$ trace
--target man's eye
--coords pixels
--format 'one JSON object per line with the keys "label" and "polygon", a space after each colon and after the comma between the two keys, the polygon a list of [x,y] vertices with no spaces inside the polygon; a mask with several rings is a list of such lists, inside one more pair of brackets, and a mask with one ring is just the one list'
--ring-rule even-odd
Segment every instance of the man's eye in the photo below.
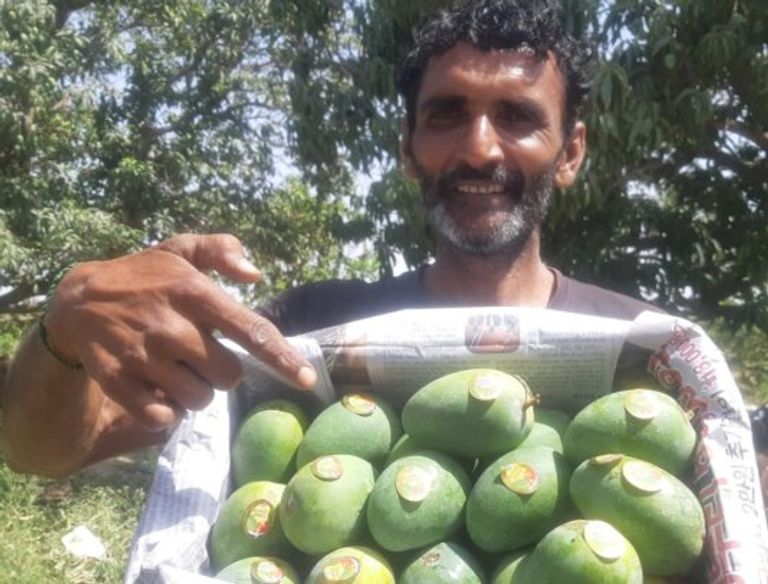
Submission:
{"label": "man's eye", "polygon": [[529,112],[522,110],[506,110],[499,113],[499,118],[506,123],[525,124],[531,124],[536,122],[537,120],[535,116]]}
{"label": "man's eye", "polygon": [[460,120],[463,116],[463,111],[456,108],[441,108],[433,110],[430,113],[429,118],[430,122],[439,124],[442,123],[448,123]]}

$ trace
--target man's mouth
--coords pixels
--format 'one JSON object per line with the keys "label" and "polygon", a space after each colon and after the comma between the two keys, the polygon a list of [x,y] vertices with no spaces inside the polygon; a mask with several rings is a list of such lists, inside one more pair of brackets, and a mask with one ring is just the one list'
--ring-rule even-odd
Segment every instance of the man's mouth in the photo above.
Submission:
{"label": "man's mouth", "polygon": [[456,192],[463,194],[500,194],[505,192],[505,186],[498,184],[460,184],[455,187]]}
{"label": "man's mouth", "polygon": [[432,204],[442,201],[454,205],[472,205],[472,207],[517,205],[521,202],[524,188],[524,181],[521,172],[506,170],[500,165],[496,168],[481,170],[466,168],[458,168],[437,176],[431,181],[425,181],[424,190]]}

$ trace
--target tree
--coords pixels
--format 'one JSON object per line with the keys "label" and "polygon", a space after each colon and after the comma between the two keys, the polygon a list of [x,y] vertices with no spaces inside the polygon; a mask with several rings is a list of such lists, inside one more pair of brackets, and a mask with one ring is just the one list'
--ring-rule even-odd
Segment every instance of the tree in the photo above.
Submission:
{"label": "tree", "polygon": [[[304,109],[307,100],[295,88],[302,71],[297,31],[311,29],[319,33],[334,28],[319,3],[306,3],[302,10],[288,10],[289,3],[188,1],[184,2],[113,2],[20,0],[0,3],[0,207],[0,313],[37,310],[36,299],[49,292],[63,271],[76,261],[115,256],[182,231],[230,231],[242,236],[274,282],[262,294],[314,277],[369,272],[370,264],[348,261],[340,247],[361,237],[359,205],[349,203],[354,190],[349,172],[339,164],[335,142],[324,145],[318,164],[304,152],[312,150],[302,138],[303,124],[312,123],[312,112],[323,109],[316,99],[311,112]],[[296,175],[295,157],[312,186],[274,179],[278,169],[283,176]],[[303,231],[293,239],[286,236],[298,228]],[[270,257],[283,258],[283,262],[267,263]],[[326,39],[327,52],[337,46]],[[302,113],[293,122],[292,109]]]}
{"label": "tree", "polygon": [[[232,231],[245,238],[257,258],[282,257],[276,246],[286,245],[282,270],[290,261],[303,268],[274,275],[282,287],[312,276],[355,270],[318,230],[314,232],[330,255],[312,259],[282,237],[268,237],[270,226],[286,229],[269,211],[303,192],[299,208],[311,214],[339,213],[341,218],[324,224],[340,247],[349,242],[371,241],[383,272],[401,255],[413,266],[429,256],[432,244],[424,228],[418,188],[402,178],[397,164],[400,105],[395,89],[396,70],[419,18],[450,0],[408,1],[404,0],[140,1],[113,2],[18,0],[0,5],[0,201],[0,240],[8,251],[0,259],[0,311],[11,309],[33,293],[45,293],[64,264],[81,258],[119,253],[183,229]],[[705,319],[720,316],[731,327],[752,324],[768,331],[768,222],[766,216],[768,97],[768,6],[753,0],[562,0],[569,27],[594,46],[594,80],[586,113],[591,154],[579,187],[556,195],[545,232],[547,258],[571,274],[650,299],[676,312]],[[356,173],[379,175],[364,198],[356,195],[352,185]],[[281,184],[273,178],[290,170],[304,183]]]}
{"label": "tree", "polygon": [[577,192],[560,194],[547,229],[548,251],[555,261],[578,274],[636,294],[642,293],[671,310],[707,321],[719,316],[730,328],[754,324],[768,331],[768,149],[768,7],[765,3],[719,0],[633,1],[595,2],[589,21],[583,23],[598,49],[599,61],[595,73],[587,116],[591,157]]}
{"label": "tree", "polygon": [[89,140],[89,111],[82,96],[61,88],[58,82],[65,77],[77,78],[81,69],[72,57],[80,50],[81,40],[75,34],[61,33],[54,48],[52,36],[46,28],[52,28],[56,17],[53,6],[31,3],[2,4],[0,16],[4,24],[0,32],[0,197],[0,291],[0,310],[11,310],[34,294],[45,293],[64,267],[79,257],[126,249],[138,241],[137,231],[112,220],[102,207],[78,205],[77,198],[81,196],[75,183],[78,163],[87,164],[87,160],[72,153]]}

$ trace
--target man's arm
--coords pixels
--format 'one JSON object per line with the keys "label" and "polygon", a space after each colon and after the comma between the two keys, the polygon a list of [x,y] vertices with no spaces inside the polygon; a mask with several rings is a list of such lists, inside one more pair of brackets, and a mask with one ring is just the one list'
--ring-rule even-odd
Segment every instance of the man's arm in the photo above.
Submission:
{"label": "man's arm", "polygon": [[266,319],[234,301],[203,272],[212,269],[233,280],[245,282],[258,280],[259,272],[244,260],[240,244],[234,237],[181,235],[154,248],[110,261],[81,264],[70,271],[57,288],[44,321],[50,344],[65,361],[84,365],[82,370],[72,370],[53,358],[37,334],[28,334],[13,361],[3,389],[3,445],[8,463],[16,470],[59,477],[103,458],[164,440],[164,430],[174,425],[186,409],[201,410],[213,398],[213,388],[231,388],[237,384],[242,373],[239,359],[213,337],[216,330],[236,341],[298,387],[310,388],[316,379],[313,369]]}
{"label": "man's arm", "polygon": [[93,462],[126,451],[162,442],[164,432],[153,432],[136,423],[119,405],[105,395],[95,380],[83,370],[68,369],[52,357],[42,343],[35,329],[29,331],[15,357],[7,376],[4,391],[3,443],[6,461],[13,470],[55,477],[64,476]]}

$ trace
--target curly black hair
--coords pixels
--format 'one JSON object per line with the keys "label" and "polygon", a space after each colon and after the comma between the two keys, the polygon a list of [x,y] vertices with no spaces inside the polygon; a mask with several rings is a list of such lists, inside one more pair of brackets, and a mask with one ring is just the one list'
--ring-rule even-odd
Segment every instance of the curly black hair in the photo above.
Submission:
{"label": "curly black hair", "polygon": [[565,82],[565,97],[564,134],[569,135],[580,114],[581,104],[588,88],[585,70],[587,58],[583,45],[566,32],[562,9],[559,4],[550,0],[470,0],[458,4],[449,10],[439,12],[424,24],[414,35],[414,46],[403,62],[400,73],[398,88],[405,101],[408,128],[412,131],[415,127],[415,108],[422,79],[430,58],[444,53],[463,40],[482,50],[528,48],[540,59],[544,59],[550,50],[555,56],[557,64]]}

